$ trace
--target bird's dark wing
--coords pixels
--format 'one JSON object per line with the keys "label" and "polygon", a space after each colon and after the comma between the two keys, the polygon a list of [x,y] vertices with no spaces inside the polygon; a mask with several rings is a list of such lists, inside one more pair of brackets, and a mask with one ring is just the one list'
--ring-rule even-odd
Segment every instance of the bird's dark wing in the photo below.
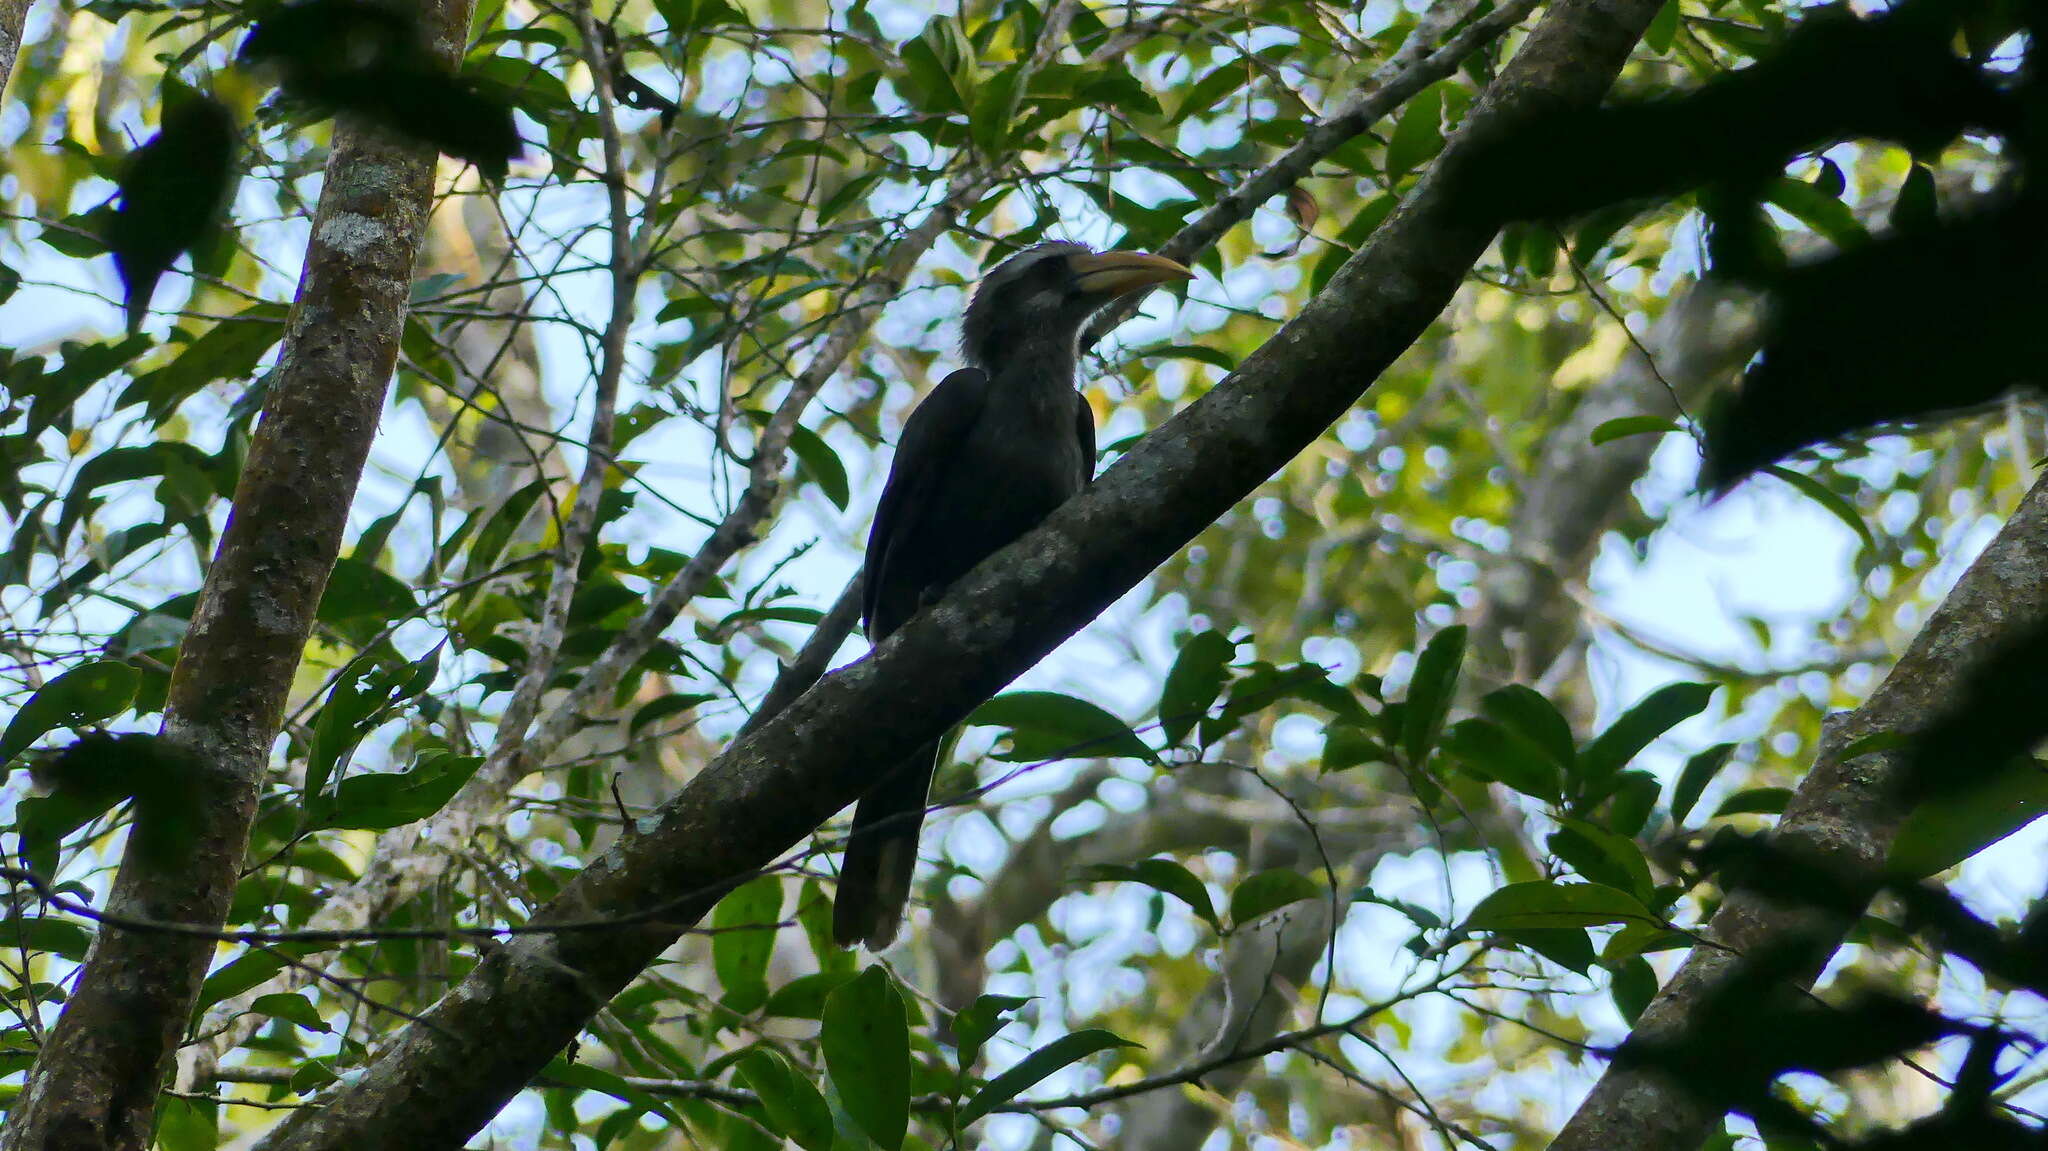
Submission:
{"label": "bird's dark wing", "polygon": [[886,582],[890,546],[913,525],[918,512],[942,482],[957,449],[980,414],[986,401],[990,377],[980,369],[964,368],[950,373],[912,412],[900,439],[868,539],[864,564],[863,625],[874,639],[876,616]]}
{"label": "bird's dark wing", "polygon": [[1077,392],[1075,397],[1076,405],[1076,431],[1081,450],[1081,483],[1084,487],[1092,481],[1097,465],[1096,434],[1091,407],[1084,396]]}

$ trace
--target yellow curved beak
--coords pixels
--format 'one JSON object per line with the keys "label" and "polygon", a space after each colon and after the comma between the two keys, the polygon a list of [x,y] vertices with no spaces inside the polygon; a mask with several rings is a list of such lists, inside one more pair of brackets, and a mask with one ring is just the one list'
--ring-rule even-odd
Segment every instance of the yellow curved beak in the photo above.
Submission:
{"label": "yellow curved beak", "polygon": [[1121,296],[1169,281],[1192,279],[1194,274],[1179,262],[1160,256],[1132,251],[1108,251],[1103,253],[1077,255],[1070,258],[1078,286],[1084,293],[1111,296]]}

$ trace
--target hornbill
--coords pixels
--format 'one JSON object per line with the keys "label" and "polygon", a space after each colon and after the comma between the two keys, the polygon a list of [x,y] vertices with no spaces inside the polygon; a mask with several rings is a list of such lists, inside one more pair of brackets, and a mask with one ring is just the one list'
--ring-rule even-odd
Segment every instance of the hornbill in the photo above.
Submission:
{"label": "hornbill", "polygon": [[[1080,333],[1088,318],[1109,301],[1170,280],[1192,278],[1187,268],[1167,258],[1124,250],[1096,253],[1079,244],[1052,241],[1018,252],[987,275],[969,303],[961,328],[965,367],[949,374],[913,412],[904,428],[866,546],[862,620],[870,641],[877,644],[986,557],[1018,538],[1093,478],[1096,438],[1091,411],[1074,386]],[[858,803],[834,902],[834,933],[841,946],[863,940],[871,950],[882,950],[895,937],[909,892],[920,830],[940,745],[936,740],[885,771]]]}

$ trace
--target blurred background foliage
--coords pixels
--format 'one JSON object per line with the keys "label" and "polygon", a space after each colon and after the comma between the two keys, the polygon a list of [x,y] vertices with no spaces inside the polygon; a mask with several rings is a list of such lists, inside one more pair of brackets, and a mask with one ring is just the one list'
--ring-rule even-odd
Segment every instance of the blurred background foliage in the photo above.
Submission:
{"label": "blurred background foliage", "polygon": [[[1703,828],[1765,826],[1812,757],[1822,714],[1860,701],[2016,497],[2048,445],[2039,404],[2019,397],[1940,428],[1803,453],[1801,487],[1762,477],[1713,508],[1693,497],[1693,417],[1755,351],[1757,302],[1708,283],[1699,209],[1691,197],[1508,228],[1444,315],[1338,426],[1019,686],[963,730],[936,799],[973,797],[936,815],[908,937],[883,958],[901,985],[851,981],[867,960],[824,945],[834,827],[777,875],[739,890],[493,1125],[508,1146],[670,1145],[856,1147],[877,1136],[868,1083],[834,1054],[833,1013],[909,1011],[915,1146],[1540,1147],[1685,941],[1569,907],[1513,922],[1469,918],[1501,884],[1586,878],[1689,925],[1718,899],[1674,850]],[[514,108],[525,149],[500,182],[447,158],[390,404],[298,682],[231,926],[292,929],[358,876],[392,830],[432,817],[474,769],[534,639],[547,569],[584,455],[616,281],[615,231],[635,255],[610,477],[555,674],[566,688],[743,501],[760,435],[813,369],[825,382],[796,405],[791,465],[738,557],[429,888],[369,928],[514,923],[722,746],[849,581],[895,437],[923,388],[955,362],[953,325],[980,270],[1041,237],[1151,250],[1288,147],[1417,33],[1422,13],[1384,1],[1095,0],[1062,9],[1020,0],[630,0],[595,10],[487,0],[477,7],[465,74]],[[81,726],[150,730],[268,380],[328,159],[329,123],[234,58],[262,3],[56,0],[31,9],[0,121],[0,513],[0,691],[11,756]],[[1096,346],[1083,371],[1108,457],[1211,386],[1277,329],[1412,189],[1520,33],[1493,39],[1190,261],[1201,275]],[[245,1138],[308,1099],[474,964],[471,939],[370,938],[344,944],[222,945],[193,1041],[222,1045],[216,1076],[166,1096],[160,1143],[181,1150]],[[123,158],[153,134],[173,80],[221,100],[239,130],[229,221],[165,277],[139,335],[126,336],[105,230]],[[1795,159],[1768,191],[1769,219],[1795,257],[1856,243],[1916,195],[1948,207],[1984,194],[2002,168],[1998,148],[1967,137],[1930,156],[1853,143]],[[1689,87],[1755,60],[1782,39],[1799,6],[1760,0],[1671,0],[1622,79],[1625,94]],[[0,1093],[26,1068],[91,935],[21,890],[0,936]],[[72,897],[97,895],[123,840],[125,807],[40,789],[20,771],[4,793],[17,852]],[[966,1125],[949,1105],[1037,1048],[1092,1027],[1141,1045],[1062,1047],[1029,1099],[1141,1083],[1214,1060],[1212,1071],[1082,1107],[1031,1107]],[[1801,1103],[1851,1135],[1927,1111],[1938,1089],[1897,1064],[1800,1084]],[[1835,977],[2002,1006],[1970,971],[1873,929],[1842,953]],[[2038,837],[1971,873],[1990,914],[2011,914]],[[1731,568],[1688,574],[1718,551],[1765,572],[1786,603],[1718,593]],[[961,1062],[961,1010],[1017,1019]],[[610,92],[595,89],[582,21],[609,28]],[[1420,33],[1436,43],[1494,8],[1444,4]],[[925,250],[913,229],[942,203],[959,218]]]}

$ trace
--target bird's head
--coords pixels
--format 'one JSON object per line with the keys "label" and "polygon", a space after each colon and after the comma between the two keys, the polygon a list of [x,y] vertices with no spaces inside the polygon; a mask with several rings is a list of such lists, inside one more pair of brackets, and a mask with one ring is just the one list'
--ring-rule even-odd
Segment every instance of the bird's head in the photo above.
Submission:
{"label": "bird's head", "polygon": [[1172,280],[1193,278],[1187,267],[1164,257],[1129,251],[1095,252],[1078,243],[1050,242],[1031,247],[1005,260],[986,276],[972,298],[963,323],[963,352],[970,362],[991,370],[1011,358],[1045,355],[1073,357],[1082,328],[1093,313],[1112,300]]}

